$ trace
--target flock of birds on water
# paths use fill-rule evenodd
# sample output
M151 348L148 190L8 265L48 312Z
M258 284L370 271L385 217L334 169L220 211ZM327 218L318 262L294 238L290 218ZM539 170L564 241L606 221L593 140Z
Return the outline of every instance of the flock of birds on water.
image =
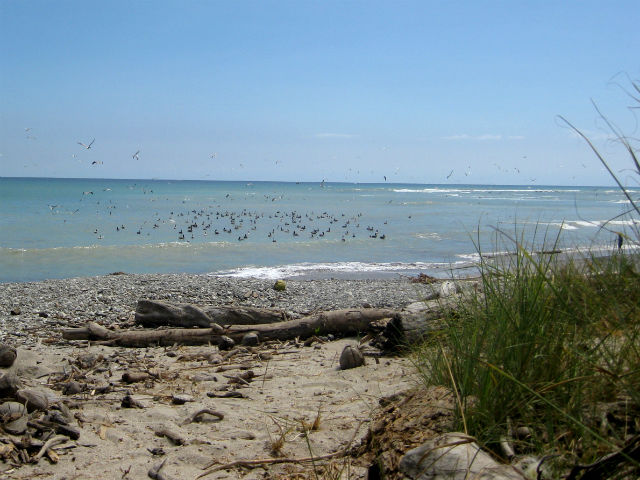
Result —
M180 212L175 209L176 201L164 198L171 210L162 215L159 208L148 211L151 218L133 226L121 222L122 218L128 218L127 213L123 217L117 215L119 205L108 195L112 188L103 188L102 192L84 191L79 201L96 209L96 217L100 218L99 225L93 229L93 234L98 241L114 235L124 235L151 236L159 232L165 241L205 241L238 242L261 237L263 241L277 242L284 239L306 241L335 239L343 242L363 236L373 239L385 240L387 236L377 227L365 223L363 213L359 212L354 214L290 210L279 209L276 202L284 199L283 195L263 194L265 209L255 208L226 208L242 197L230 193L224 194L224 203L202 207L183 199L186 208ZM149 205L153 202L162 202L163 198L150 188L135 184L127 186L129 191L148 196ZM63 223L67 222L68 215L76 214L81 208L65 208L60 205L47 205L53 215L66 214ZM141 216L138 209L136 217ZM129 209L128 204L123 207Z

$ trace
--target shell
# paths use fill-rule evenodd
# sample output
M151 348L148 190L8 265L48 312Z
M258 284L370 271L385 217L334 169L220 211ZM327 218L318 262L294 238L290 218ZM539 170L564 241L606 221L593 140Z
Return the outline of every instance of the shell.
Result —
M351 345L347 345L343 350L340 357L340 367L342 370L346 369L355 368L364 365L365 361L362 352L358 348Z
M17 400L25 405L28 411L41 410L46 410L49 406L49 400L46 394L40 391L29 389L23 389L17 391L16 396Z
M26 409L24 405L18 402L9 401L4 403L0 404L0 416L3 420L14 419L25 414L26 413Z

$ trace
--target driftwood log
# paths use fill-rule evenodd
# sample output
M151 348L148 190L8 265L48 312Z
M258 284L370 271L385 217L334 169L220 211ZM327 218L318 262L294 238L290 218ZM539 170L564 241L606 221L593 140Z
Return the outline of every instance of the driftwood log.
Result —
M157 345L169 346L175 344L197 345L211 343L216 345L223 335L239 341L248 333L256 333L261 341L274 340L286 340L330 334L345 335L353 335L361 333L371 333L376 339L376 344L385 349L393 349L420 341L425 335L442 328L442 318L447 310L456 309L458 302L455 296L450 298L415 303L402 310L369 308L336 310L322 312L297 319L272 323L228 325L224 327L214 323L209 323L209 328L164 328L152 330L136 330L112 331L91 321L84 327L63 330L63 338L67 340L88 340L121 347L143 347ZM180 316L187 312L205 311L196 307L184 309L182 305L178 310L170 306L163 312ZM173 317L168 320L168 324L173 324Z
M280 311L241 306L221 306L201 308L190 304L171 305L160 301L141 299L137 304L135 315L135 323L145 327L153 327L166 326L187 328L192 327L208 328L214 323L220 325L247 325L273 323L287 320L285 313Z

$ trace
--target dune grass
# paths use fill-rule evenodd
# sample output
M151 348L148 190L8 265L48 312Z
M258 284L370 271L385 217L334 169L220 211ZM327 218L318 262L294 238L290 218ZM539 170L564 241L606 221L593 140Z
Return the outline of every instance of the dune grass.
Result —
M456 428L475 437L499 457L534 455L543 462L549 478L639 478L640 471L640 259L636 249L616 249L607 256L566 257L555 254L559 238L552 239L548 254L532 254L539 249L503 232L497 232L496 241L509 244L511 255L495 258L483 257L479 244L475 246L480 254L481 289L467 295L445 320L446 328L426 341L412 356L425 384L447 386L457 395ZM560 118L584 139L629 201L628 218L640 218L639 204L588 138L567 121ZM633 172L640 178L640 165L633 140L625 136L595 108L621 146L629 155ZM638 222L631 222L628 232L611 231L637 248L640 244ZM632 93L640 93L640 87L634 83ZM630 96L640 107L640 97Z
M558 453L559 468L593 462L604 454L621 448L631 435L640 432L637 415L640 411L640 276L634 256L617 252L609 257L560 262L554 255L534 256L518 242L513 255L504 257L500 263L481 261L481 291L461 299L461 305L447 321L447 328L430 339L415 352L415 364L427 385L448 385L458 396L457 429L466 431L499 455L504 455L499 444L509 438L517 453L545 455Z

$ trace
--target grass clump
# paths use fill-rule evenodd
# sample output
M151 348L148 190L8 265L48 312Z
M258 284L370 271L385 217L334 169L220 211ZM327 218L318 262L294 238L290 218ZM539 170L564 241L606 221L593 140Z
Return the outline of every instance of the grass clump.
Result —
M547 470L551 479L640 478L640 282L639 231L640 204L588 138L564 118L560 118L584 139L628 200L629 207L623 215L631 219L628 233L612 230L606 225L602 227L618 236L620 248L623 238L632 248L615 250L608 256L576 258L557 253L558 237L551 248L537 249L498 231L496 240L506 240L512 254L490 258L480 255L481 290L467 295L446 319L446 328L419 348L413 358L426 384L444 385L452 389L457 400L457 428L475 437L498 456L509 459L513 456L535 455L545 468L536 467L534 477L542 478L541 470ZM626 136L595 107L614 140L629 156L633 173L640 177L640 163L634 138ZM640 86L634 82L628 93L636 108L640 105Z
M557 255L534 255L515 241L515 251L499 261L481 259L481 290L464 298L447 321L447 328L422 346L415 356L419 371L427 384L446 385L454 391L458 400L458 429L463 430L500 455L505 455L499 444L509 438L519 454L558 454L554 462L564 470L571 465L592 463L603 455L621 449L640 429L640 278L634 256L618 253L608 257L576 260L559 259Z

